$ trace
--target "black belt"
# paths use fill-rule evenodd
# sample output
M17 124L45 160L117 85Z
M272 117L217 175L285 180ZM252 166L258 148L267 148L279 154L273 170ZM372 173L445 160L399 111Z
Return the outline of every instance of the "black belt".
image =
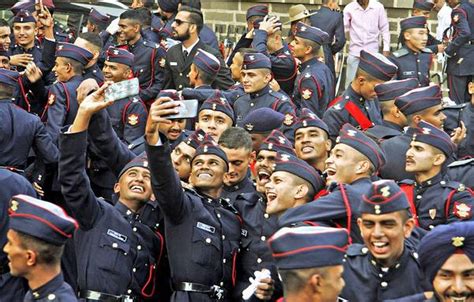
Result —
M131 302L138 301L138 300L130 296L126 295L114 295L88 290L81 290L79 293L79 298L90 300L105 302Z
M217 285L209 286L196 283L185 282L181 282L174 285L174 290L177 291L195 292L208 294L211 298L215 299L218 301L222 301L224 298L224 289Z

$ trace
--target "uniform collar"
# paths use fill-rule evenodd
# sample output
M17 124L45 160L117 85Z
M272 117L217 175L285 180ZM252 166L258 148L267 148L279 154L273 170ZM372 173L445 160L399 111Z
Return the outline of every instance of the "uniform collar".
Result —
M319 62L317 58L315 57L314 57L310 59L302 63L301 62L300 69L302 71L309 66L316 64Z
M196 89L198 90L201 89L213 89L211 85L205 84L198 87L193 88Z
M373 256L373 255L369 253L369 260L370 264L379 270L385 272L383 273L387 273L392 270L396 270L406 265L408 259L411 257L410 252L405 243L403 252L399 258L392 266L387 268L385 267L380 266L380 265Z
M141 44L142 44L143 40L143 37L140 37L137 41L136 43L132 44L128 44L129 50L131 51L137 46Z
M344 94L346 96L344 97L349 97L349 99L356 103L361 103L362 105L365 101L365 99L358 93L352 88L352 85L349 85Z
M403 132L403 128L397 124L394 123L390 121L383 120L383 124L387 127L398 131Z
M271 89L269 85L265 86L262 90L256 92L250 93L250 97L253 98L251 99L259 97L265 94L266 94L271 91Z
M253 186L253 184L249 177L245 177L242 181L234 185L230 186L225 186L224 189L228 192L234 192L242 189L249 186Z
M55 291L60 287L61 287L64 281L62 273L60 273L55 277L51 280L42 286L34 290L30 290L32 296L35 300L44 299L47 297L51 300L55 300L53 296Z
M439 173L430 179L423 182L419 184L417 182L417 187L422 188L424 188L432 186L442 181L442 177L441 173Z

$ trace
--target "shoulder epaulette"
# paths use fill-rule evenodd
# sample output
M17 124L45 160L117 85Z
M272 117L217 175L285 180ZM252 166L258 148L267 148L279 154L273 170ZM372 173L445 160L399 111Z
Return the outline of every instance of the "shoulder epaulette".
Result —
M367 255L369 251L367 247L362 244L353 244L349 246L346 253L348 257L358 256L363 255Z
M428 48L424 48L421 50L423 53L427 53L431 54L434 52L430 49Z
M440 183L440 185L444 188L454 189L455 190L459 192L465 191L466 189L465 185L461 183L454 181L446 180L442 180Z
M448 168L457 167L461 166L470 165L474 164L474 158L470 158L463 160L459 160L452 163L448 165Z
M159 48L159 45L154 42L148 41L143 41L143 44L148 47L153 48Z
M398 58L406 55L410 53L409 52L406 48L402 48L398 50L393 52L393 56L397 57Z
M415 181L411 179L403 179L405 180L401 180L397 183L399 184L414 185L415 183Z

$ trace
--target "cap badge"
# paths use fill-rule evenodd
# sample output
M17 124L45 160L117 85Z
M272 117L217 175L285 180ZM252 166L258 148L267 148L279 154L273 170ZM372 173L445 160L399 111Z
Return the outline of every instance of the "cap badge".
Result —
M288 154L281 154L281 161L287 162L288 160L289 162L290 156Z
M285 116L284 121L283 123L287 126L291 126L293 124L294 120L293 116L291 114L287 113Z
M248 131L252 131L254 127L254 125L250 123L249 123L245 125L246 130Z
M390 187L388 186L384 186L386 187L381 188L381 190L380 190L382 194L382 196L386 198L390 196Z
M423 128L423 133L426 134L430 134L431 133L431 129L427 128Z
M354 137L356 136L357 132L354 130L350 129L347 131L347 135Z
M381 214L381 210L380 205L376 205L374 206L375 214Z
M464 245L464 242L465 238L463 237L452 237L452 245L456 247L460 247Z
M18 209L19 204L16 200L12 200L11 205L11 207L10 207L12 211L17 211Z

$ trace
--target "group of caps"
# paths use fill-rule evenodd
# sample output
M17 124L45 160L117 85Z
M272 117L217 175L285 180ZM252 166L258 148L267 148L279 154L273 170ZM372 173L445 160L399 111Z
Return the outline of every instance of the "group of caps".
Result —
M349 236L346 229L342 229L318 226L298 226L281 228L267 241L277 266L281 270L289 270L335 266L343 264L346 251L349 245ZM64 210L57 205L25 195L18 195L13 197L10 203L9 213L10 219L9 226L11 230L32 236L49 244L60 246L73 236L74 232L78 227L78 223L66 214ZM418 250L420 263L427 280L432 282L438 271L447 259L455 253L464 253L472 261L474 257L474 222L458 222L452 224L442 225L435 228L422 239ZM380 180L373 183L367 195L363 196L360 208L361 213L380 215L391 213L409 208L407 197L393 180Z

